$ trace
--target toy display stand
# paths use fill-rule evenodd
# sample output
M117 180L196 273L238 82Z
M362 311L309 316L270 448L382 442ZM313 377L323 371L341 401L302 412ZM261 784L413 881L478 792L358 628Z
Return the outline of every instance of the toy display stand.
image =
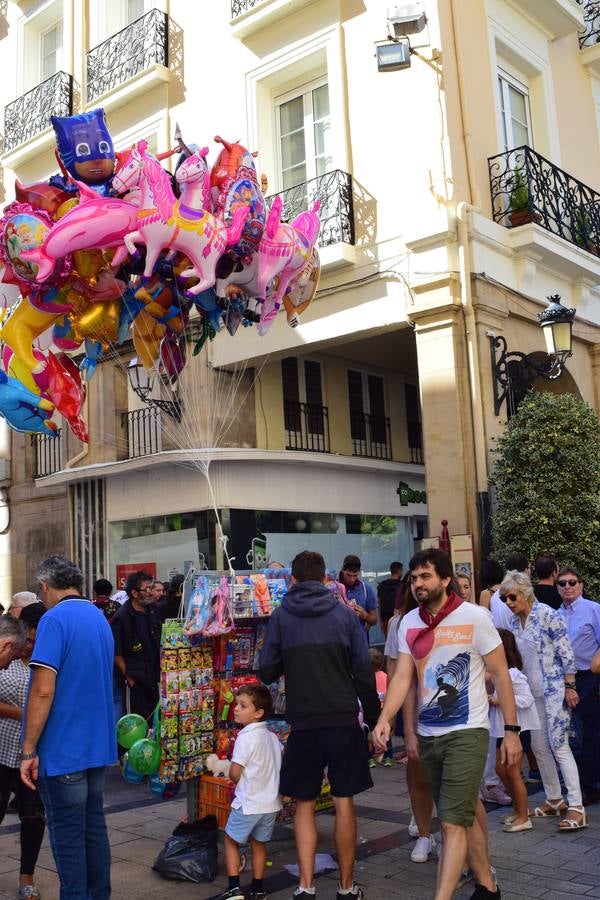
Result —
M166 780L183 780L187 782L187 820L193 822L213 813L221 829L225 826L235 786L229 779L208 774L206 766L207 757L213 752L221 759L230 758L238 731L233 720L235 690L243 684L258 680L258 662L270 614L281 602L291 581L291 572L285 569L265 569L258 571L237 572L232 576L226 572L208 571L188 573L184 584L182 618L165 623L161 645L161 743L163 751L161 762L161 777ZM212 618L207 625L208 634L186 635L186 627L202 619L198 601L198 583L213 598L228 585L229 604L218 621L228 630L215 634ZM285 687L281 680L272 687L274 713L267 725L285 745L290 730L285 718ZM317 804L318 810L330 808L329 786L326 782ZM279 815L279 822L293 817L295 803L288 801ZM216 609L217 601L208 599L212 609Z

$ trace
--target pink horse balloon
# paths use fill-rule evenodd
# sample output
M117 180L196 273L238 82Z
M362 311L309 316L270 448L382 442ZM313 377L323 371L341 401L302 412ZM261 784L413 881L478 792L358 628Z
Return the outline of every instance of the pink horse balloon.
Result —
M117 247L111 264L114 268L118 267L128 255L124 240L125 236L137 226L137 206L120 199L102 197L81 182L76 182L79 190L79 204L68 212L52 226L43 244L38 248L26 251L22 255L36 264L38 268L36 279L39 283L44 281L55 271L56 261L75 251L91 248L107 249Z
M182 273L185 277L197 277L199 281L186 294L194 296L214 285L216 264L228 246L234 245L238 240L248 216L248 207L236 209L231 225L227 226L206 210L190 207L175 198L169 176L154 157L146 153L147 141L141 141L130 152L113 180L113 188L122 193L139 185L141 192L141 203L137 215L137 229L125 236L125 243L130 254L136 254L136 243L145 244L147 249L144 278L149 278L162 250L166 249L178 251L186 255L192 264L192 268ZM186 167L187 159L180 168Z
M258 249L250 261L243 266L241 270L232 272L228 277L217 282L217 295L225 298L232 293L231 286L237 285L249 299L256 298L262 301L262 310L257 329L260 335L266 334L281 307L286 291L293 289L295 281L302 273L313 251L320 229L319 209L321 201L316 201L312 209L302 212L289 224L281 223L280 218L283 205L278 195L273 202Z

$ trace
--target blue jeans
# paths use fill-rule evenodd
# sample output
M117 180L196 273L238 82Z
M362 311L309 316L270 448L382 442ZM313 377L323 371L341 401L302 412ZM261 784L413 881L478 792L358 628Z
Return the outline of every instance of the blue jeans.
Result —
M38 789L44 805L50 841L60 881L60 900L107 900L111 895L110 872L110 848L103 809L103 794L105 778L105 766L57 776L44 776L39 778Z

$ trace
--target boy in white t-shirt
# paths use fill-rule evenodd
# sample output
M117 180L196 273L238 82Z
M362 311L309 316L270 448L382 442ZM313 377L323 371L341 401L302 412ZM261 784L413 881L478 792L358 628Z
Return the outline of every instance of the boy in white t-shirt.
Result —
M266 843L271 839L277 814L281 807L279 796L279 780L283 748L275 734L267 729L266 721L272 713L272 698L268 688L260 683L241 686L237 693L234 715L235 721L242 729L236 740L231 763L230 777L237 785L225 831L225 856L229 883L228 890L221 895L218 900L245 900L245 895L240 888L240 857L239 846L250 841L252 853L252 884L249 900L264 900L267 896L263 889L263 880L266 861Z

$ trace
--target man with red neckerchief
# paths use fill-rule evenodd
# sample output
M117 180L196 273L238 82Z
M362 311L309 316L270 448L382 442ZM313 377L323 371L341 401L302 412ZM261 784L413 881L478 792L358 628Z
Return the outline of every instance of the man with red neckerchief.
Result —
M442 851L439 862L435 900L451 900L467 858L476 884L471 900L500 899L500 891L491 872L487 848L485 813L478 794L488 749L489 735L488 699L485 682L486 671L492 676L504 719L506 732L501 754L508 764L518 763L521 753L514 696L502 643L487 611L473 604L463 602L451 589L453 573L451 560L447 554L437 549L428 549L416 554L410 561L411 589L420 606L403 618L399 631L399 654L395 672L390 682L381 715L373 734L376 746L384 748L390 733L390 721L398 711L416 679L418 743L406 748L410 755L420 760L422 770L431 788L442 825Z

